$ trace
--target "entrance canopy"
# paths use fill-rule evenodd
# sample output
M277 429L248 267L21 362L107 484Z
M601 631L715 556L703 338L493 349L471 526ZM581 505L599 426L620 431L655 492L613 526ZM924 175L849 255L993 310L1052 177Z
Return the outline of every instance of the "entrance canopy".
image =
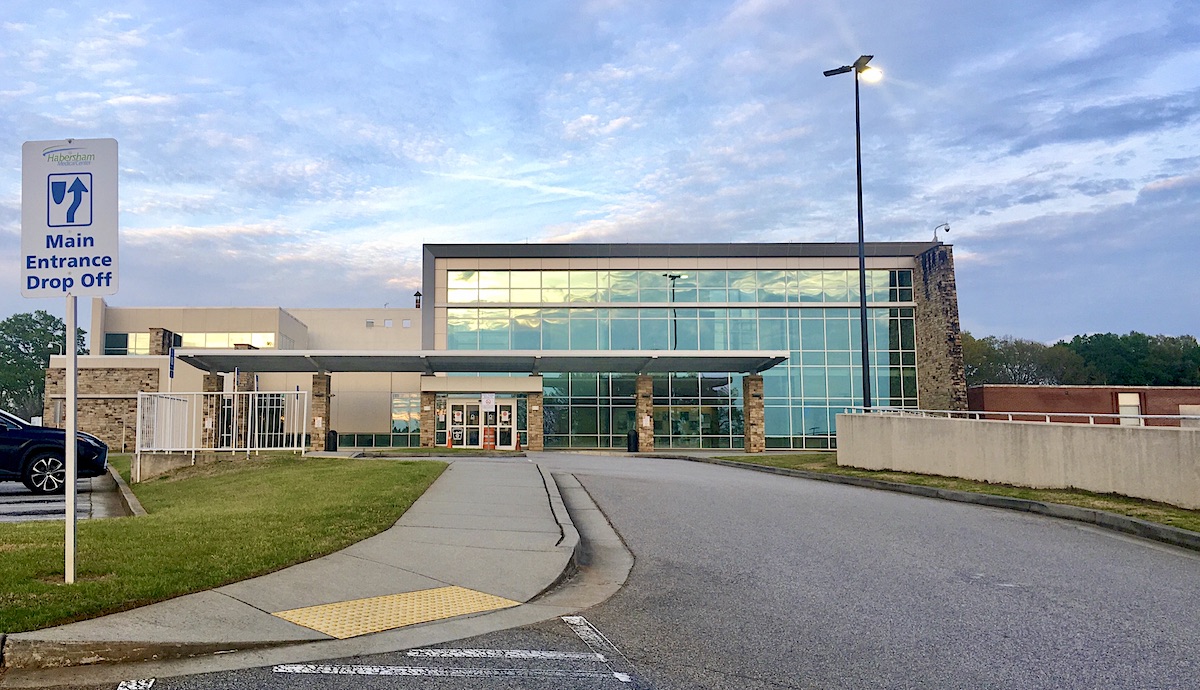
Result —
M236 350L176 349L177 358L201 370L214 374L237 371L258 373L279 372L291 373L380 372L459 373L569 373L573 372L646 374L678 372L758 374L787 360L786 351L426 351Z

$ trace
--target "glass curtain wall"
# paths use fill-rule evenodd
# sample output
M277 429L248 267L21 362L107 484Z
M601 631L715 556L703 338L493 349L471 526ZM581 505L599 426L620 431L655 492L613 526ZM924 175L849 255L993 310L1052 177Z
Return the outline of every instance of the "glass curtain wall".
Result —
M837 412L862 404L857 270L692 270L672 283L661 270L499 271L450 271L448 275L447 346L453 350L787 350L790 361L763 373L767 446L773 448L831 448ZM622 447L634 421L634 375L590 374L544 376L546 446L551 447ZM656 447L740 447L742 443L741 376L691 373L654 377ZM916 407L917 400L912 270L870 270L867 277L873 400L877 406Z

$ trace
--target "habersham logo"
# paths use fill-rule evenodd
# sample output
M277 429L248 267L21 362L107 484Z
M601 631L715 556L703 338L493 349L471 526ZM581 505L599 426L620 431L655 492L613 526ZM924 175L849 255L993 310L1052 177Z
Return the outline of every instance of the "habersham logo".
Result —
M90 163L96 160L95 154L85 152L86 147L69 147L53 146L43 150L43 157L49 163L61 165L71 165L83 163Z

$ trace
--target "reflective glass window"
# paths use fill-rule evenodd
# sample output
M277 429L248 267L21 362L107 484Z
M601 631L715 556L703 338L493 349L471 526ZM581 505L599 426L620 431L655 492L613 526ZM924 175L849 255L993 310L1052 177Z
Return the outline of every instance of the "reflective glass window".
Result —
M786 301L787 288L786 271L782 270L757 270L757 301L762 302L782 302Z
M831 270L824 271L822 276L823 284L824 301L829 302L846 302L850 301L849 289L849 275L847 271Z
M510 287L515 289L519 288L526 289L537 289L541 287L541 274L537 271L512 271L509 277Z
M542 348L548 350L570 350L570 336L568 316L568 309L543 309L542 314Z
M512 309L512 348L519 350L535 350L541 348L540 317L540 311L536 309Z
M449 271L447 275L448 283L448 289L468 289L475 290L478 286L478 281L477 272L473 271Z
M729 270L727 274L729 287L728 292L728 302L756 302L758 295L757 279L755 270Z
M609 285L610 301L615 302L637 302L639 297L638 272L630 270L610 271L609 276Z
M796 270L797 290L800 302L820 302L824 301L823 272L818 270Z

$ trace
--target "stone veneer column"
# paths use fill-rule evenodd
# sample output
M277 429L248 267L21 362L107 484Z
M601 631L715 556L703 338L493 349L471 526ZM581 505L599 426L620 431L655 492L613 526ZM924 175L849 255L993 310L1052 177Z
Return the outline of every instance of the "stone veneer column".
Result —
M420 446L424 448L431 448L435 446L437 421L436 414L436 392L422 391L420 397L419 440Z
M233 442L233 448L244 448L249 446L249 417L252 410L250 403L251 396L245 395L236 395L234 401L236 427ZM251 392L255 390L255 373L251 371L239 371L235 377L234 392ZM236 344L234 350L254 350L259 349L249 344Z
M534 451L544 451L544 397L542 391L528 393L526 397L527 407L527 450Z
M149 354L153 356L164 356L170 354L170 350L173 346L175 334L169 330L161 328L150 328Z
M918 404L922 409L968 410L967 394L952 247L938 243L915 258L914 284L916 353L918 385Z
M636 393L635 424L637 432L639 452L649 452L654 450L653 405L653 385L651 376L644 374L638 374L636 381ZM649 419L649 426L645 424Z
M765 451L765 435L764 384L762 375L746 375L743 379L743 402L744 450L748 453L756 453Z
M220 374L204 374L202 382L202 394L201 447L207 449L216 448L218 443L218 434L220 422L220 414L222 394L224 390L224 380Z
M311 408L312 412L310 444L311 451L324 451L326 447L326 434L330 427L331 375L327 373L318 373L313 375Z

